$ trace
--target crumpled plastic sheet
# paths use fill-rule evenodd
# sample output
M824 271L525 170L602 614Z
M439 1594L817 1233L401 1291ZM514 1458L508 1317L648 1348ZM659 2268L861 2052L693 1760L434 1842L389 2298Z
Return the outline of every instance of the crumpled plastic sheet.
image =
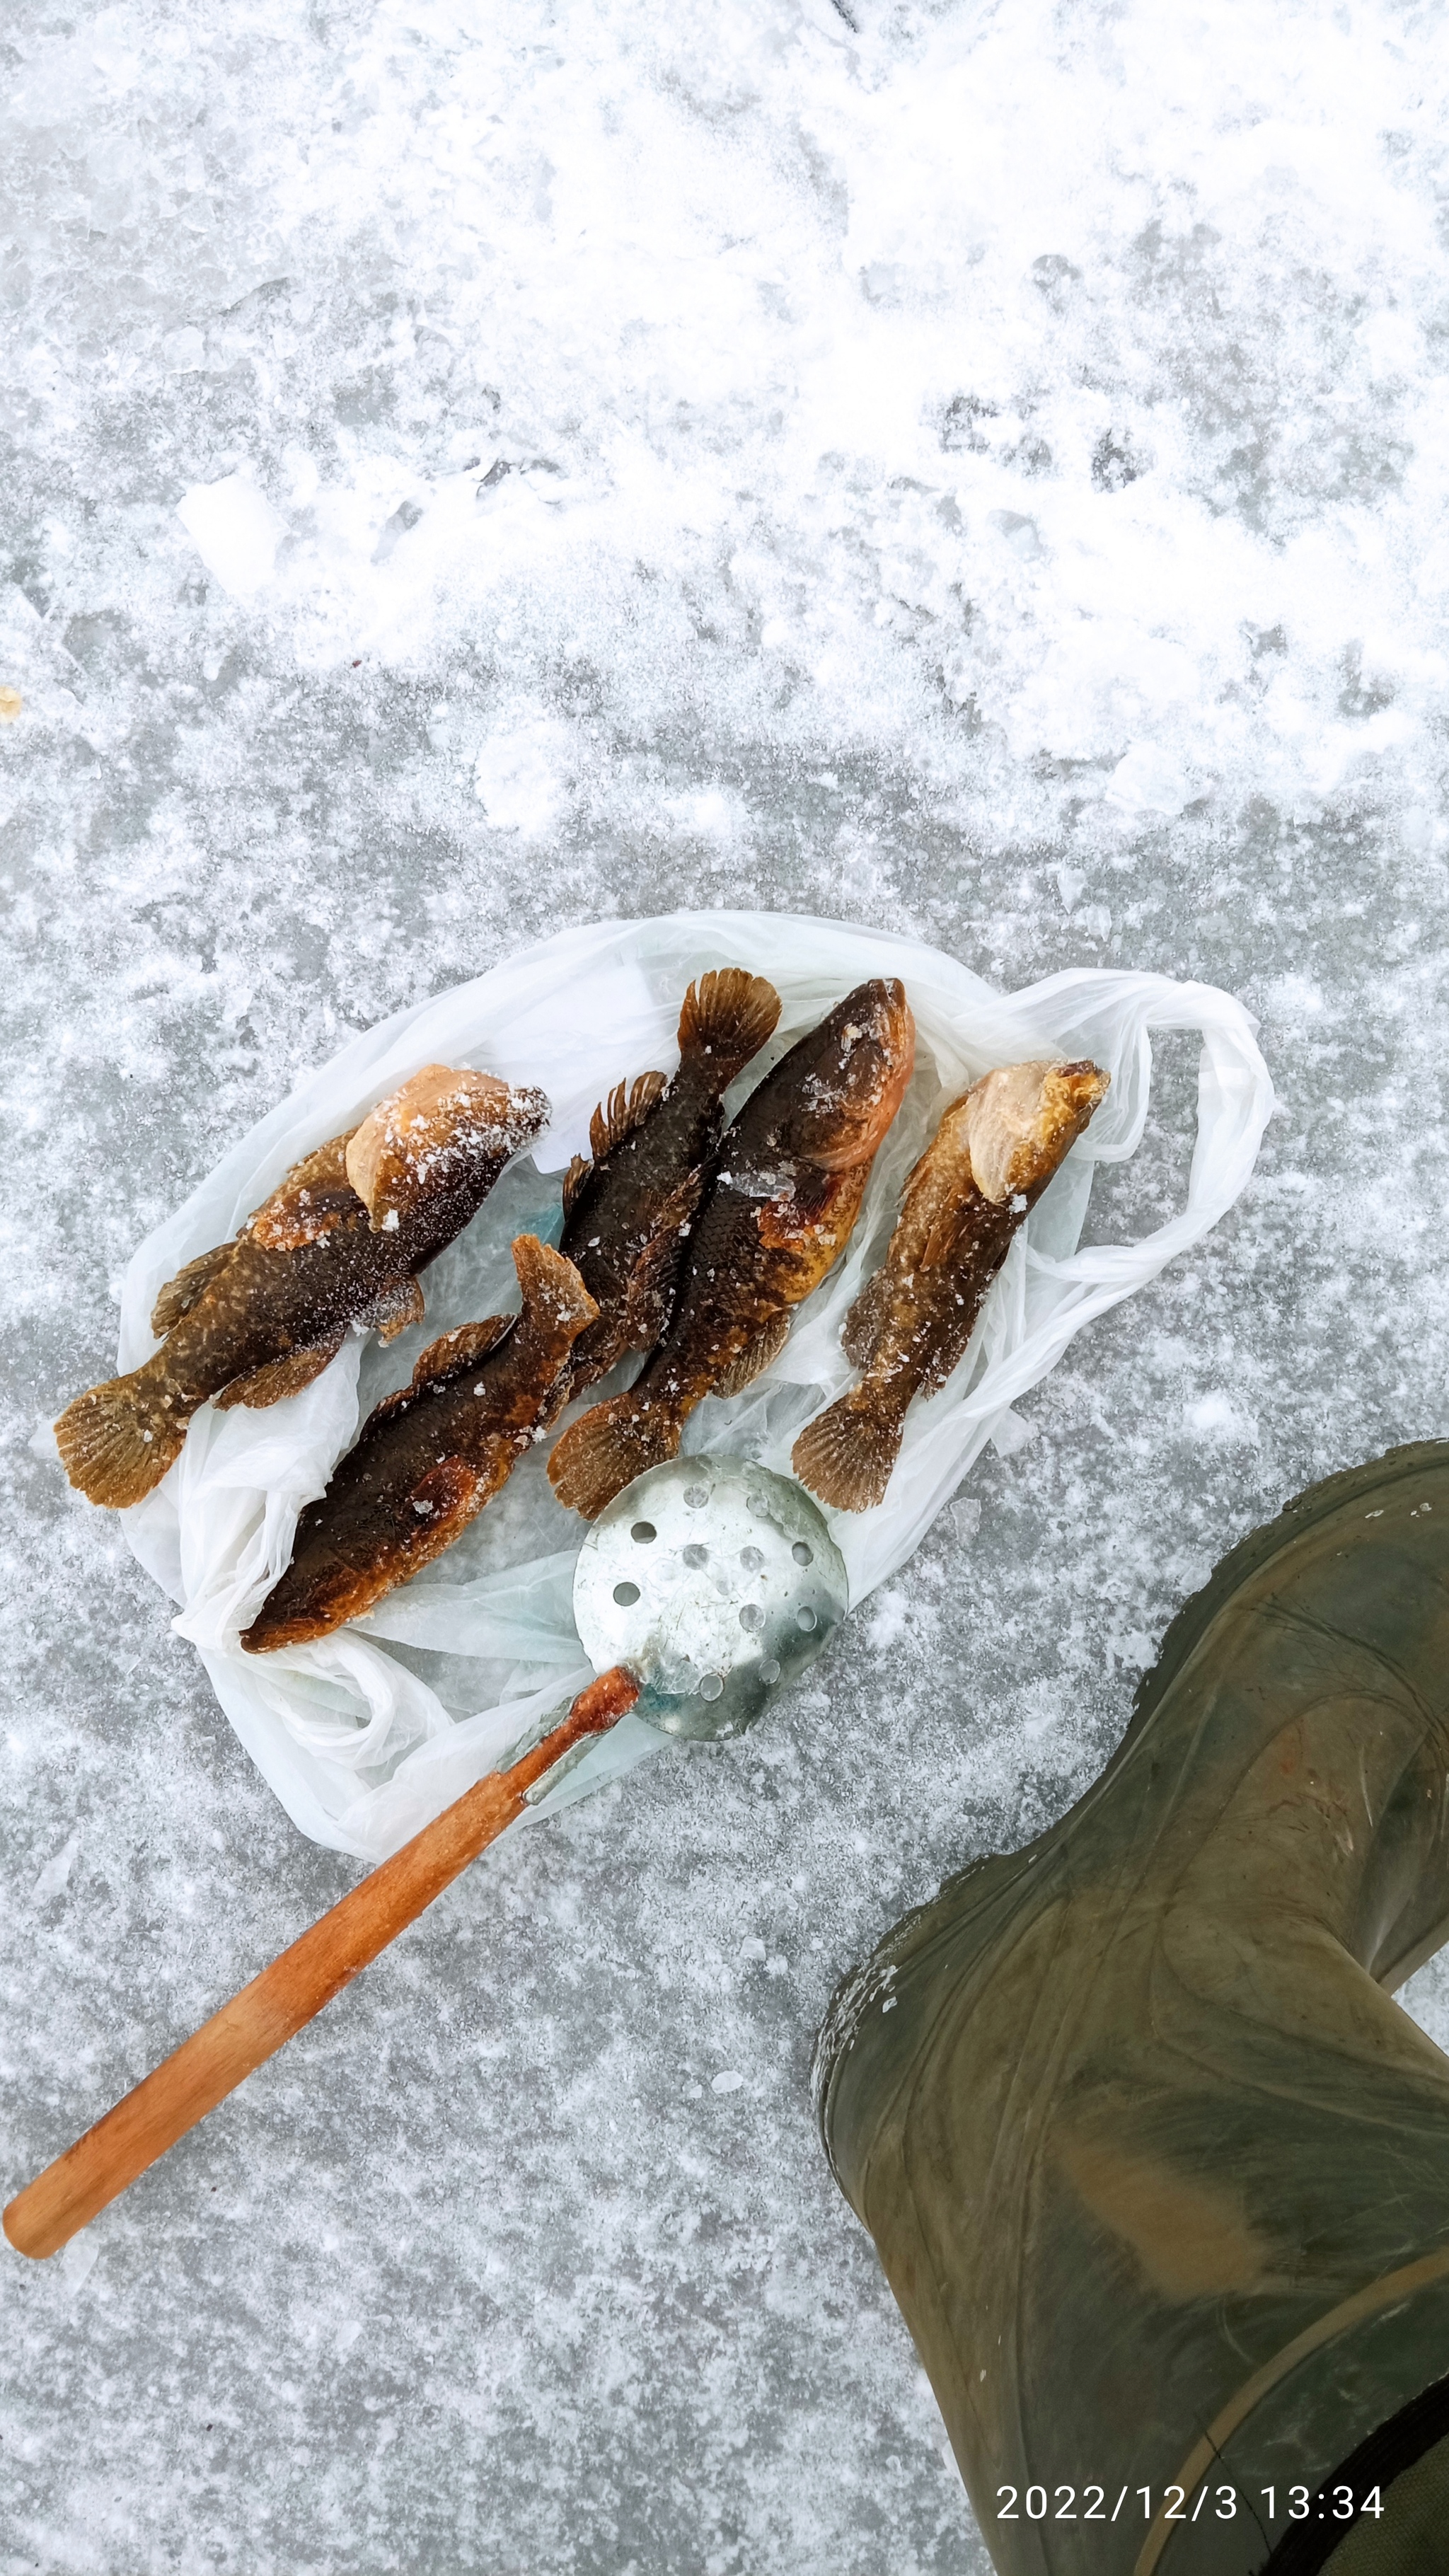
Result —
M1015 1241L965 1356L945 1388L913 1406L886 1501L864 1515L828 1514L849 1573L852 1607L908 1559L989 1438L1012 1445L1015 1401L1047 1374L1074 1335L1199 1239L1233 1203L1250 1175L1274 1095L1245 1010L1221 990L1148 973L1070 970L1006 997L954 959L913 940L827 920L737 911L586 924L539 943L473 981L382 1021L305 1079L138 1249L124 1278L119 1367L134 1368L156 1347L147 1321L158 1290L185 1262L231 1235L298 1158L357 1122L380 1097L429 1060L472 1065L548 1091L553 1122L530 1156L512 1166L467 1232L425 1273L426 1323L386 1349L356 1333L311 1388L267 1411L200 1409L177 1463L123 1524L136 1556L180 1606L174 1627L196 1645L231 1724L298 1826L319 1841L372 1861L387 1856L493 1766L592 1674L571 1618L571 1573L586 1526L553 1499L540 1445L457 1546L360 1621L318 1643L251 1658L236 1640L287 1563L298 1512L324 1488L370 1406L409 1375L416 1352L440 1332L518 1303L508 1245L524 1229L558 1240L561 1172L586 1135L593 1106L620 1079L675 1064L678 1009L691 978L734 963L770 977L783 997L780 1029L727 1099L731 1110L784 1050L854 984L876 974L903 979L919 1031L915 1078L876 1162L856 1232L836 1269L799 1314L780 1360L737 1398L702 1405L686 1427L685 1450L742 1454L787 1474L794 1435L853 1375L838 1342L845 1310L886 1249L903 1182L947 1104L989 1067L1032 1056L1090 1057L1113 1075L1108 1096ZM1080 1247L1095 1167L1131 1156L1144 1132L1155 1031L1200 1031L1197 1132L1184 1210L1135 1244ZM539 1815L633 1766L665 1740L629 1716L530 1813Z

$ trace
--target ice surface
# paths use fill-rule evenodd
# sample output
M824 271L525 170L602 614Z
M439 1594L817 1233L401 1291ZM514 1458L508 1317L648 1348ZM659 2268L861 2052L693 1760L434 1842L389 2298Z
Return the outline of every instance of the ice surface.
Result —
M978 2576L984 2561L909 2342L809 2128L804 2068L833 1978L949 1866L1038 1830L1100 1766L1167 1618L1227 1544L1313 1475L1445 1422L1443 625L1448 594L1443 20L1405 7L901 6L802 0L317 8L14 11L5 29L0 808L4 816L7 1428L4 2173L19 2181L352 1880L281 1817L113 1524L68 1495L35 1430L112 1352L112 1288L133 1246L296 1076L358 1029L564 922L696 903L784 905L916 930L1008 987L1068 964L1121 962L1226 984L1255 1008L1282 1105L1248 1196L1196 1255L1082 1337L920 1551L757 1739L719 1756L679 1754L500 1853L58 2264L5 2270L0 2568L31 2571L705 2571L705 2576ZM1181 1202L1193 1069L1169 1045L1147 1152L1112 1182L1093 1223L1124 1240ZM268 512L230 561L215 556L217 488L239 482ZM1449 2033L1449 1984L1431 1967L1407 1999Z

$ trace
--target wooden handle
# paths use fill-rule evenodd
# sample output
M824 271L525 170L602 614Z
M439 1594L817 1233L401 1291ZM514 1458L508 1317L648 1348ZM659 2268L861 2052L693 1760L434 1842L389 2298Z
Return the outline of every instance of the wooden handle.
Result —
M626 1669L618 1666L584 1690L560 1725L507 1771L487 1775L323 1916L11 2202L2 2215L5 2234L17 2250L38 2260L57 2251L315 2015L433 1901L522 1810L527 1790L585 1735L605 1732L636 1700L640 1685Z

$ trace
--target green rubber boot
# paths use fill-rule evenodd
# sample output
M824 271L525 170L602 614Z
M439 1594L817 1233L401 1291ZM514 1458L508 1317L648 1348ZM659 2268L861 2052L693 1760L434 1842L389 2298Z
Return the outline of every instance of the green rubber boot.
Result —
M836 2177L873 2238L931 2380L989 2549L1004 2576L1257 2576L1430 2576L1449 2567L1449 2062L1389 1996L1449 1936L1449 1442L1401 1450L1314 1488L1231 1554L1173 1624L1114 1760L1066 1818L1022 1852L970 1867L900 1925L834 1997L817 2056L823 2136Z

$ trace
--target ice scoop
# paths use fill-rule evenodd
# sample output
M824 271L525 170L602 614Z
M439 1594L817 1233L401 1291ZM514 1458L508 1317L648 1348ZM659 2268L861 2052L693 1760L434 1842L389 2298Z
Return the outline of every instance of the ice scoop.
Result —
M532 1803L540 1799L628 1710L671 1736L715 1739L739 1733L758 1717L774 1693L817 1655L847 1606L846 1570L820 1513L798 1485L737 1459L685 1457L651 1471L622 1493L589 1532L575 1572L574 1619L598 1677L503 1770L487 1775L324 1915L11 2202L4 2212L4 2232L16 2250L39 2259L59 2249L311 2019Z

